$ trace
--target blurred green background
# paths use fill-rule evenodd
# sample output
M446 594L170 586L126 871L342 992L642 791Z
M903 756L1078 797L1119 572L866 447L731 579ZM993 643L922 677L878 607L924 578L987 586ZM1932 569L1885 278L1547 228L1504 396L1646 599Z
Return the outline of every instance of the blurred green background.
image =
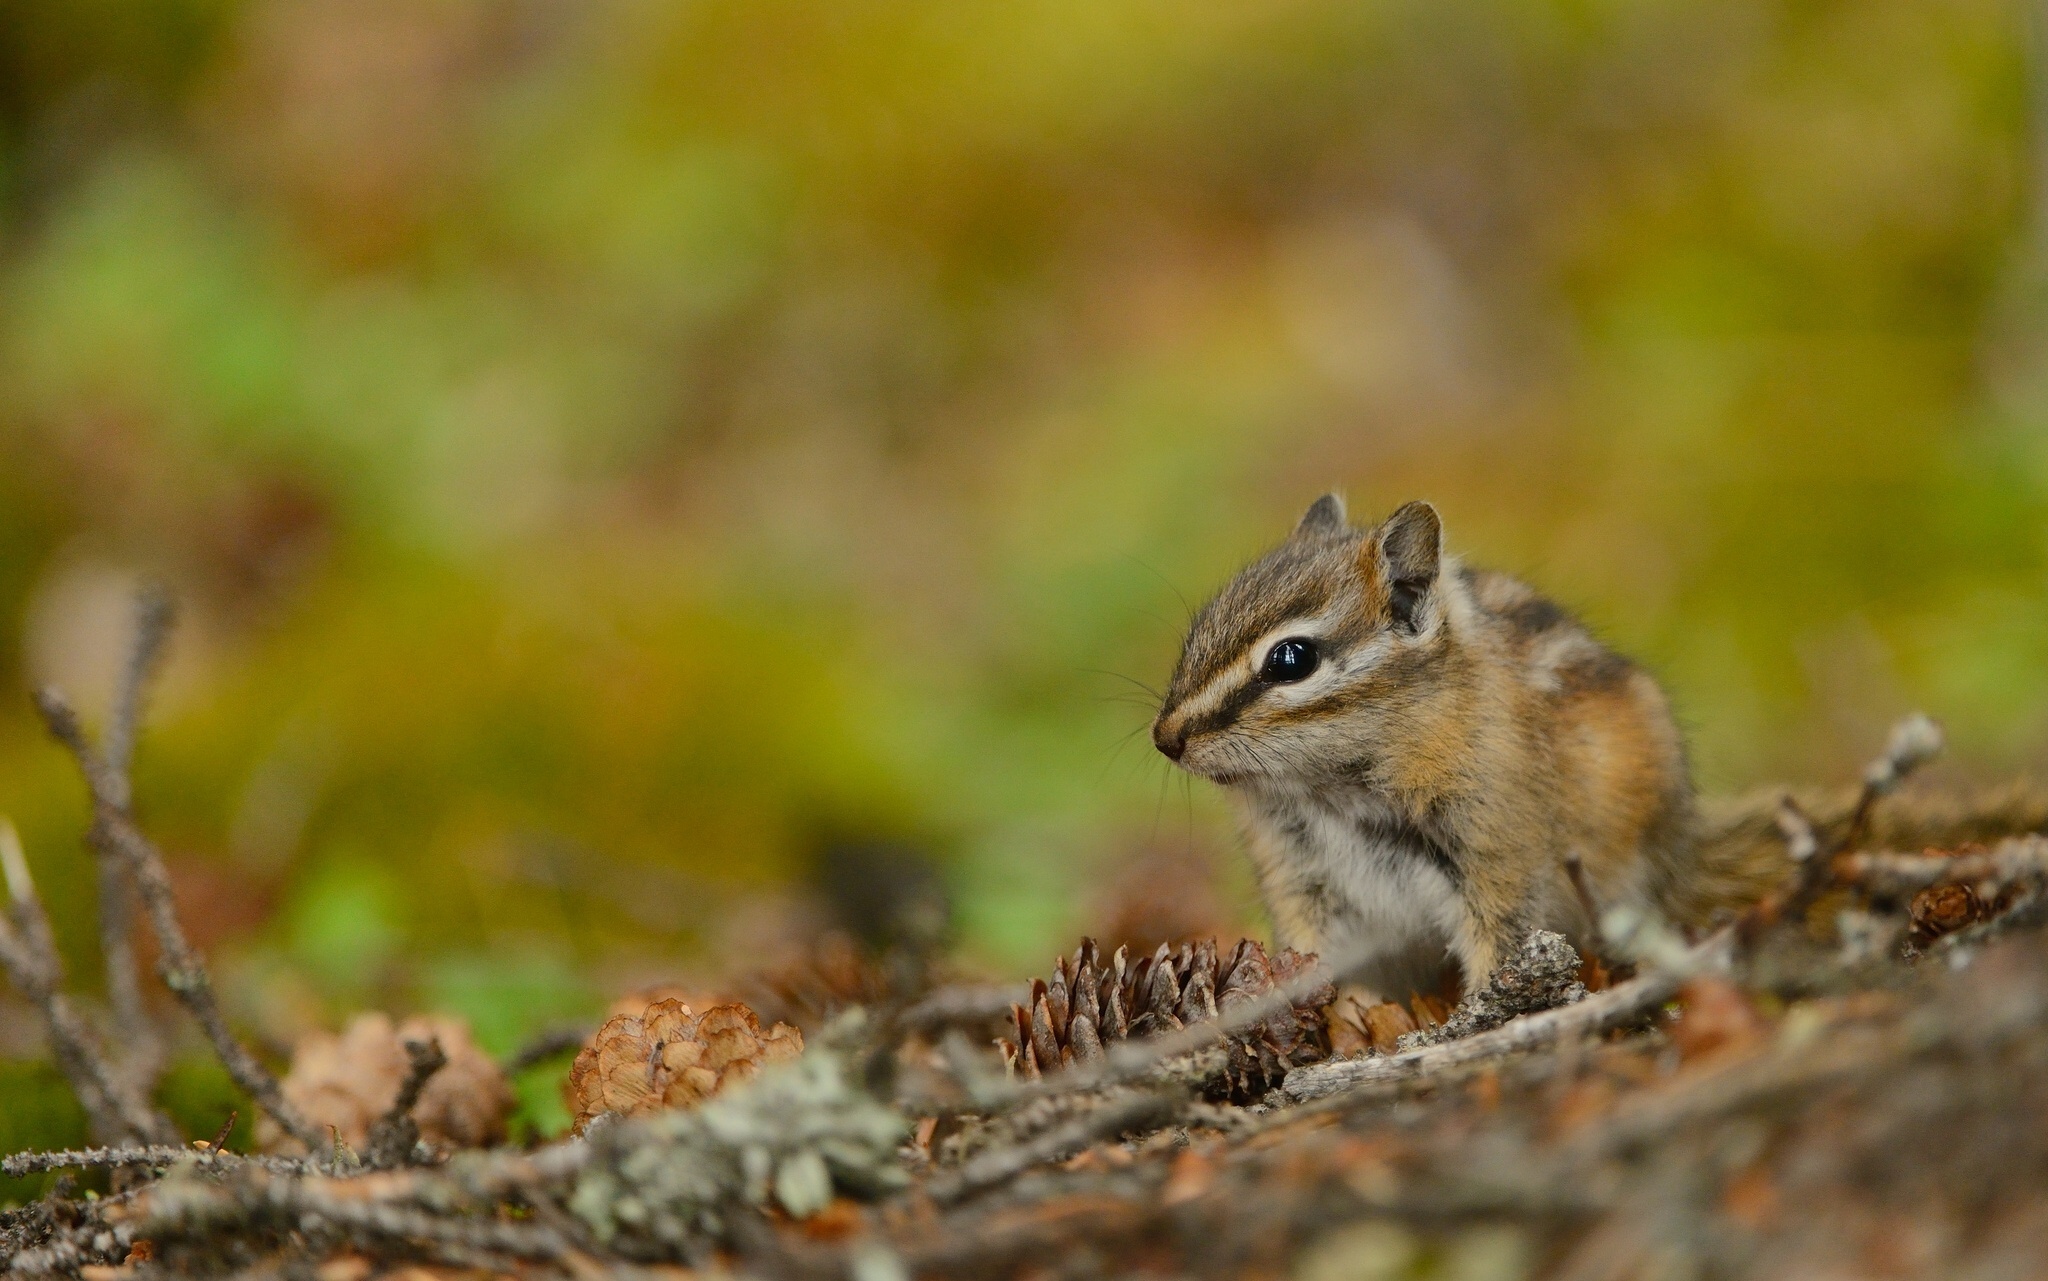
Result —
M815 926L820 859L850 841L925 849L942 867L966 959L1021 974L1105 911L1102 886L1131 858L1192 849L1231 914L1246 908L1222 806L1168 774L1138 730L1195 600L1334 486L1365 516L1420 495L1441 505L1455 550L1532 577L1666 677L1708 790L1845 775L1910 707L1948 723L1957 769L2021 770L2048 754L2048 137L2039 13L1996 0L1270 0L1026 2L702 0L0 0L0 690L0 809L18 822L83 989L96 979L83 792L20 692L53 679L94 715L108 702L135 582L169 582L184 616L137 771L141 801L239 1017L272 1046L365 1003L464 1009L496 1050L645 976L754 961ZM0 1057L35 1054L34 1019L0 1003Z

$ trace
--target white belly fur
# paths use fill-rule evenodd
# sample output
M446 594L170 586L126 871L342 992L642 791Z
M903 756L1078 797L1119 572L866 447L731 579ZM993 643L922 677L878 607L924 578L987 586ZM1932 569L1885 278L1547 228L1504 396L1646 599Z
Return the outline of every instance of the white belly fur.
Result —
M1363 798L1346 803L1317 798L1293 797L1253 804L1252 820L1267 829L1268 846L1279 858L1272 891L1295 898L1316 938L1292 941L1332 957L1362 944L1368 956L1349 981L1383 999L1405 1000L1412 992L1436 991L1447 967L1456 964L1452 947L1465 913L1454 884L1424 850L1374 834L1372 828L1398 828L1380 804Z

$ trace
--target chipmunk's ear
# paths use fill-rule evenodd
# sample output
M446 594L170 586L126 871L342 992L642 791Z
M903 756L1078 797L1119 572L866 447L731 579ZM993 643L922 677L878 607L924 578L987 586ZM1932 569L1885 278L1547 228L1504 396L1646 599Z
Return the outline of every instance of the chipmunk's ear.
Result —
M1324 495L1315 501L1298 523L1292 535L1294 539L1314 537L1342 532L1346 527L1346 513L1343 499L1333 492Z
M1402 506L1382 523L1375 541L1387 587L1390 609L1396 624L1415 631L1421 609L1438 578L1441 562L1441 520L1435 508L1427 502L1415 501Z

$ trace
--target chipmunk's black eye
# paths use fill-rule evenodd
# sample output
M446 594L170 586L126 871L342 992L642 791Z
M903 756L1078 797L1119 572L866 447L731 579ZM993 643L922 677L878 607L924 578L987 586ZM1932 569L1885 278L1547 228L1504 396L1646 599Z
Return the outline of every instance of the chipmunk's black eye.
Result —
M1271 683L1286 683L1300 681L1314 672L1319 664L1319 653L1313 641L1303 638L1289 638L1276 643L1267 654L1259 674L1261 680Z

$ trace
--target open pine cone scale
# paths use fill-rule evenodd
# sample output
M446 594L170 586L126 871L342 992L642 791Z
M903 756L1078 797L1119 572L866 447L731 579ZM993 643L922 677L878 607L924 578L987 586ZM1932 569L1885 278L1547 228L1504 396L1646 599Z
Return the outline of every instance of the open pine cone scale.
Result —
M1220 960L1215 940L1184 945L1177 951L1165 945L1133 964L1124 946L1104 960L1094 939L1084 939L1072 958L1059 957L1052 979L1034 981L1028 1006L1012 1005L1013 1037L998 1041L1009 1072L1031 1079L1072 1064L1089 1064L1103 1059L1106 1046L1127 1039L1154 1036L1218 1018L1220 1012L1261 996L1314 961L1288 949L1270 960L1262 943L1242 939L1227 957ZM1322 1058L1327 1052L1321 1007L1331 998L1318 991L1232 1039L1231 1093L1262 1092L1283 1077L1287 1068Z

